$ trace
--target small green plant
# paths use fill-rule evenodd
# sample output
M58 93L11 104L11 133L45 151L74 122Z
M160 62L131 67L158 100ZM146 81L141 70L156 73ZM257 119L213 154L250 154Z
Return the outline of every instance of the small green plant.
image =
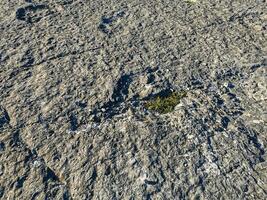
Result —
M181 98L185 97L186 96L186 92L184 91L180 92L172 92L166 96L158 96L155 98L145 103L145 108L149 110L155 111L159 113L164 114L168 113L174 110L175 106L180 103Z

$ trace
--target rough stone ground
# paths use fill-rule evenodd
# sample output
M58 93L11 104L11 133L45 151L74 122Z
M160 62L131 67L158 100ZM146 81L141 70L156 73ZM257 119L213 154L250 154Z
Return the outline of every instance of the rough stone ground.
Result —
M266 154L267 138L267 56L266 30L267 26L267 6L265 0L198 0L194 3L176 0L30 0L0 0L0 199L189 199L267 199L267 158ZM161 115L144 109L144 102L153 95L169 89L178 90L187 90L188 94L173 112Z

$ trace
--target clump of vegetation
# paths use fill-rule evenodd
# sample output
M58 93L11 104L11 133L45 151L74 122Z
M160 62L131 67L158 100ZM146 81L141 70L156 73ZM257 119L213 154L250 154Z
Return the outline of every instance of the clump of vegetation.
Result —
M165 114L170 112L173 111L176 105L179 104L181 99L186 96L186 92L184 91L180 92L172 92L165 96L158 96L151 100L145 103L145 108L149 110L155 111L162 114Z

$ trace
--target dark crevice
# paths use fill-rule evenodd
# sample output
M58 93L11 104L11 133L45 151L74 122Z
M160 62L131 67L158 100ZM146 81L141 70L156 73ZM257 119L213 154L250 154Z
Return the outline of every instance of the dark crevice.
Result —
M33 200L37 199L37 198L40 194L42 192L36 192L32 195L31 200Z
M230 121L230 119L229 118L225 116L225 118L224 116L221 120L221 123L224 129L227 129L228 125Z
M128 91L131 81L132 83L131 75L129 75L125 74L127 75L122 75L118 81L117 80L117 84L113 92L112 99L113 99L113 103L119 103L123 101L127 96L128 95Z
M119 109L120 105L127 99L129 87L132 81L132 74L125 74L127 75L122 75L117 82L117 83L113 91L113 93L111 97L111 100L104 104L101 108L97 109L94 110L93 114L101 113L99 112L104 109L105 110L103 114L104 114L104 118L112 118L113 116L118 114L121 113L121 109ZM101 120L97 117L95 117L95 121L98 122Z
M22 188L24 183L26 179L26 176L24 176L19 178L18 179L16 185L16 187L17 189Z
M102 24L111 24L113 21L114 20L113 17L102 17Z
M46 170L46 174L43 179L43 182L46 183L47 183L48 180L51 180L60 182L59 178L51 168L47 167Z
M58 2L58 4L63 5L69 5L75 2L73 1L75 0L65 0Z
M25 53L20 62L22 63L21 67L24 68L30 67L34 65L35 59L30 49L28 49Z
M99 30L105 34L109 35L110 37L112 33L110 30L109 30L105 24L100 24L98 27Z
M67 200L72 199L70 194L67 189L63 194L63 200Z
M5 188L6 187L0 186L0 198L2 198L4 196Z
M76 131L78 128L78 121L76 117L72 114L69 119L70 119L70 125L71 127L70 126L71 131Z
M0 127L1 129L4 125L9 123L10 122L10 118L8 113L1 105L0 108Z
M118 18L124 17L125 13L124 11L119 11L121 12L116 12L118 13L111 15L113 16L102 16L101 20L100 21L100 25L99 23L98 29L105 34L106 34L110 37L113 34L112 27L113 22L117 21Z
M37 22L41 20L42 16L31 16L31 14L32 14L39 10L43 10L48 8L48 6L43 4L32 4L25 7L19 8L18 8L16 12L16 19L27 22L28 23L32 23Z

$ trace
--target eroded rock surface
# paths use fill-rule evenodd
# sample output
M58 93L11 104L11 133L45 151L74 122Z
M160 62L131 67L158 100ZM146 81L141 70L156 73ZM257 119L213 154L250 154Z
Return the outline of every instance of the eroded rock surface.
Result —
M267 158L266 154L267 136L267 51L266 32L267 8L265 0L220 1L216 0L179 1L141 0L126 1L114 0L85 1L81 0L0 0L0 175L0 199L235 199L267 199ZM186 95L171 113L164 114L155 113L145 109L144 104L147 100L167 90L188 91Z

